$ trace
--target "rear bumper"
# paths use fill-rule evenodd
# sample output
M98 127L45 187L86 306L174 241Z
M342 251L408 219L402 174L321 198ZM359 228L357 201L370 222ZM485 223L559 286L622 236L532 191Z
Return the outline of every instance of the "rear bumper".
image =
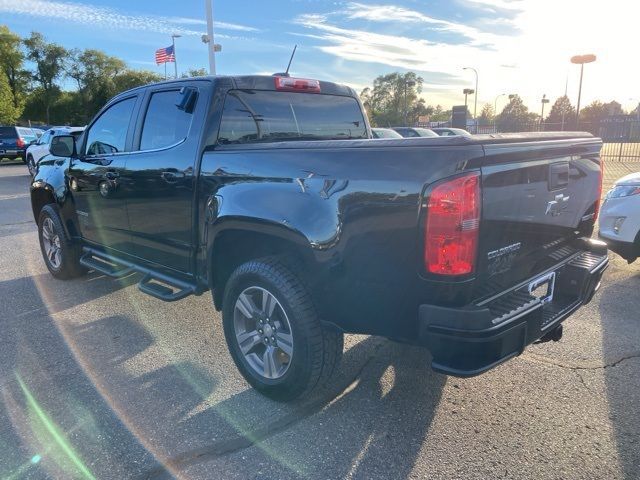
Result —
M24 159L25 157L26 150L12 149L13 148L5 149L1 147L0 148L0 158L7 158L14 159L19 157Z
M546 303L528 293L529 281L480 304L458 309L447 308L423 304L419 308L420 336L421 343L426 344L432 355L432 369L442 373L463 377L478 375L523 352L526 347L558 327L562 321L583 305L589 302L599 287L602 275L608 265L606 246L600 242L589 241L590 250L581 252L553 268L556 275L553 299Z

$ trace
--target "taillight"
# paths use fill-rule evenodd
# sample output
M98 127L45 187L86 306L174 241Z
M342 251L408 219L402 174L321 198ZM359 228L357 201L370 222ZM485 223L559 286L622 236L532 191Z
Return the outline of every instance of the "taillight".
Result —
M594 215L593 219L595 224L597 220L600 208L602 193L603 185L604 163L603 159L600 159L599 179L598 192L597 198L595 204L594 211Z
M320 82L317 80L294 78L277 76L274 78L276 90L291 91L300 91L310 93L320 93Z
M17 138L16 142L16 146L19 148L24 148L26 144L25 143L21 138Z
M460 275L472 273L475 269L479 232L481 206L480 175L478 171L436 184L428 198L424 242L424 259L426 270L431 273L445 275Z

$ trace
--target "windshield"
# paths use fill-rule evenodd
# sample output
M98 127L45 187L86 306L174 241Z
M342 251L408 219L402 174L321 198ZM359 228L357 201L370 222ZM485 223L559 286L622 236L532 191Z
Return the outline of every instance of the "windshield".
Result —
M393 130L376 128L377 129L372 129L373 137L376 138L402 138L402 136Z
M420 137L438 137L439 135L433 131L429 129L423 128L415 128L414 130L417 132Z
M283 92L252 90L234 90L227 93L218 138L219 144L237 144L280 141L305 140L359 139L368 138L365 122L359 105L356 99L352 97L292 92Z

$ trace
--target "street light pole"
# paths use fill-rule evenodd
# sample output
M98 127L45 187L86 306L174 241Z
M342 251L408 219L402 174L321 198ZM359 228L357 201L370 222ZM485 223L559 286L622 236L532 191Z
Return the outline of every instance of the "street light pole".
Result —
M467 121L466 123L468 109L467 108L467 99L469 94L474 94L476 90L472 89L466 88L464 90L463 88L463 93L465 96L465 129L467 126ZM477 133L477 126L476 124L475 133Z
M175 38L179 38L182 36L179 34L172 34L171 36L172 40L172 44L174 57L174 64L175 76L176 80L178 78L177 59L176 51L175 46Z
M497 101L500 97L508 95L505 93L501 93L503 94L499 94L495 99L494 104L494 117L497 116Z
M213 25L213 0L205 0L207 23L207 38L208 36L207 46L209 61L209 71L210 75L216 75L215 54L215 47Z
M545 104L549 103L549 99L546 98L546 94L543 94L543 96L541 100L542 107L541 108L541 116L540 125L542 126L544 122L544 112Z
M576 64L580 64L581 68L580 73L580 77L578 98L576 110L576 130L579 125L579 118L581 97L581 93L583 77L584 65L586 63L591 63L596 60L596 56L592 54L588 54L584 55L578 55L571 57L571 63Z
M475 133L477 133L477 105L478 77L478 73L476 69L471 67L464 67L463 70L472 70L475 74L475 84L474 105L474 120L476 123Z

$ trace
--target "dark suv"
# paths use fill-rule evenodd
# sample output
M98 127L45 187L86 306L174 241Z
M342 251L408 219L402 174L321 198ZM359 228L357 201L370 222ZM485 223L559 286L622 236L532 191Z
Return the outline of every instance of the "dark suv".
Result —
M26 127L6 126L0 126L0 158L7 158L11 159L20 158L26 163L26 149L32 141L34 141L38 138L31 128Z

